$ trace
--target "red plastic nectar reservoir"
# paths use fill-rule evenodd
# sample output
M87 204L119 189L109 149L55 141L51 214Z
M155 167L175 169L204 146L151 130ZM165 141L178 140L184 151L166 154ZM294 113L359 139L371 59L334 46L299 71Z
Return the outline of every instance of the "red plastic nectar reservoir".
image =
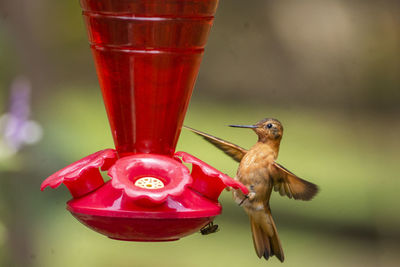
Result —
M222 213L218 198L223 189L228 186L247 192L247 188L186 152L174 152L197 75L202 57L219 0L80 0L106 109L116 149L108 149L94 153L72 164L52 175L43 182L42 189L47 186L56 187L63 183L69 189L73 198L67 204L67 209L80 221L92 229L114 239L140 241L162 241L175 240L195 232L212 221L215 216ZM107 171L112 180L104 183L99 170ZM192 163L192 172L181 162Z
M120 155L132 153L156 153L172 156L174 151L199 69L200 64L218 2L217 0L107 0L81 0L84 17L88 31L89 39L94 56L98 75L117 151Z

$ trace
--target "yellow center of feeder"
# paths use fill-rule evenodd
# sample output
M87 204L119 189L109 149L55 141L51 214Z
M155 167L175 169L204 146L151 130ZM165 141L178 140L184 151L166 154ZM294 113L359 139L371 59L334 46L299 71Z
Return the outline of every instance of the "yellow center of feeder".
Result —
M135 181L135 186L142 188L149 189L159 189L164 187L164 183L161 180L154 177L143 177Z

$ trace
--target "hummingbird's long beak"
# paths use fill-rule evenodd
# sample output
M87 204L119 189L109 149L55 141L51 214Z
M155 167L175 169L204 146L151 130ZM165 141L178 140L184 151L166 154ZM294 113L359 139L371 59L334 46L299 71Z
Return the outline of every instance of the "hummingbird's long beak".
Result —
M245 128L257 128L257 126L255 125L227 125L230 127Z

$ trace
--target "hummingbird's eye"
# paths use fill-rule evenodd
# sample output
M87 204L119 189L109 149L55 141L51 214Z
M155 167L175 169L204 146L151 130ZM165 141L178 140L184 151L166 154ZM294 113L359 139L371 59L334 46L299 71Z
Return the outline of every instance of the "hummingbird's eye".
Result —
M267 129L268 127L268 129L272 128L273 125L270 123L269 122L266 126Z

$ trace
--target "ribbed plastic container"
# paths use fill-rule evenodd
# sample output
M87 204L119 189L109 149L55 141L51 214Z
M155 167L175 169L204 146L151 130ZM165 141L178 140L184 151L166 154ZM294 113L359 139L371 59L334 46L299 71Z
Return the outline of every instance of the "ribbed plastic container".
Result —
M135 153L149 153L173 155L187 108L198 73L203 53L213 21L214 16L219 0L80 0L90 42L94 57L98 76L116 148L120 156Z

